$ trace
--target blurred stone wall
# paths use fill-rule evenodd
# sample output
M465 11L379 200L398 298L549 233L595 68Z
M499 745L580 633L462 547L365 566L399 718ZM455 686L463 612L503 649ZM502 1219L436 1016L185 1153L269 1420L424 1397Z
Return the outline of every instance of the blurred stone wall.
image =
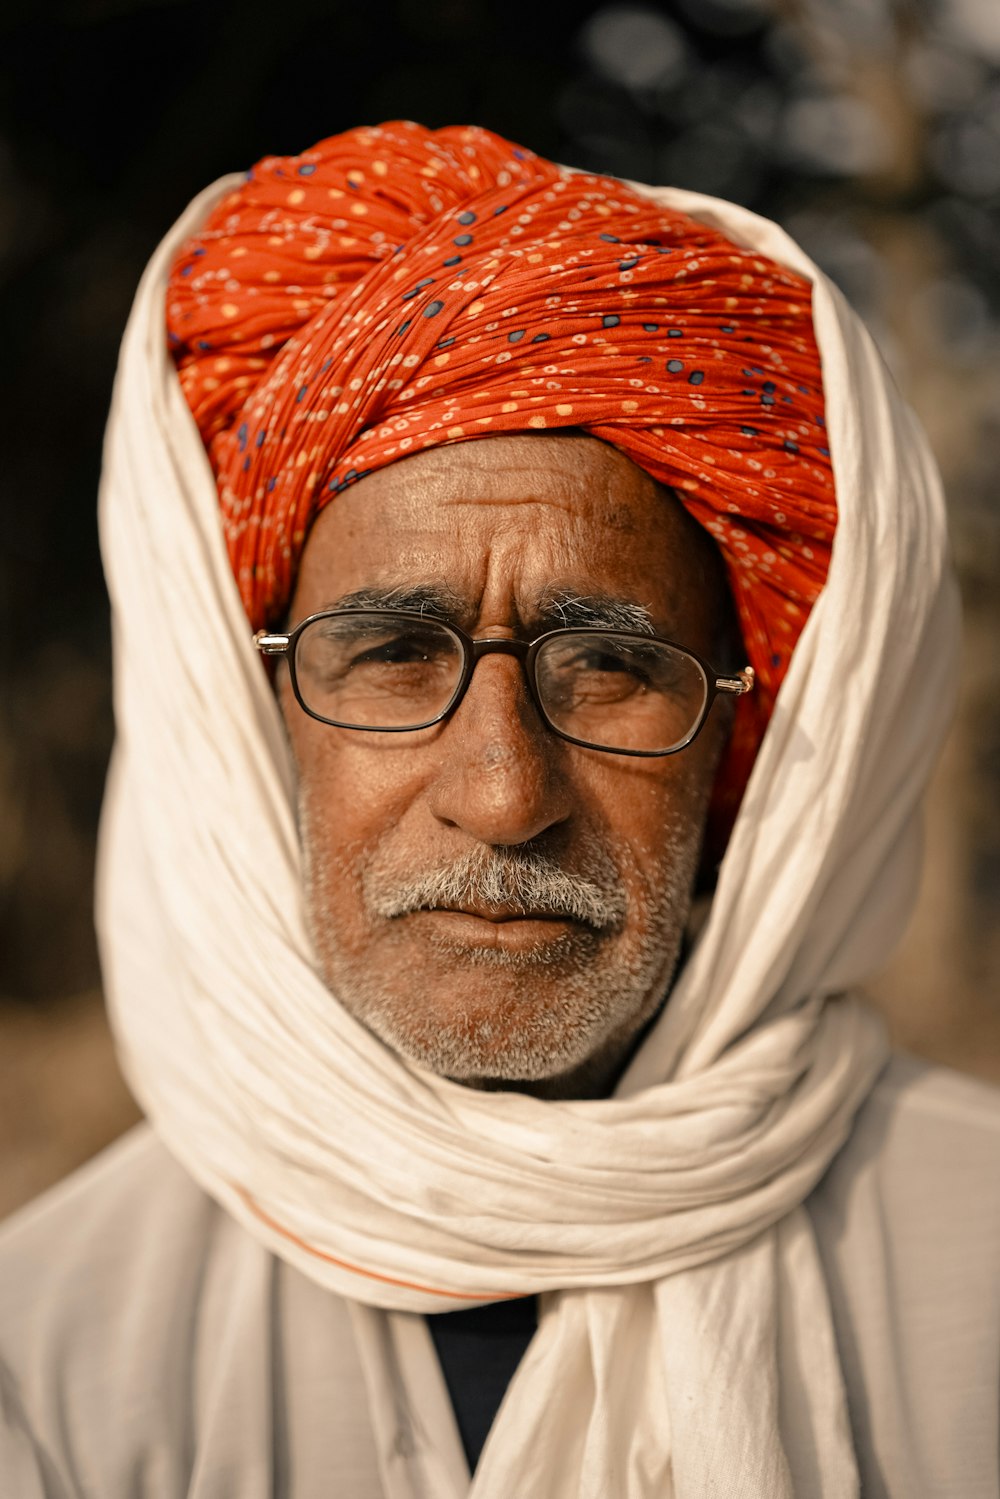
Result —
M967 648L958 721L930 795L924 889L909 937L875 991L901 1044L927 1056L1000 1080L1000 668L997 664L1000 497L1000 5L992 0L686 0L654 5L503 0L386 0L372 26L369 7L304 0L194 3L190 0L65 0L43 10L9 2L0 21L0 310L7 354L0 367L2 419L0 595L5 632L0 689L0 1213L14 1207L112 1138L136 1116L114 1064L103 1018L91 917L94 833L111 734L107 617L97 556L94 505L101 437L118 342L141 266L172 219L203 184L268 152L296 152L327 133L388 117L483 123L566 163L728 196L783 222L862 311L900 384L924 420L945 475L966 613Z

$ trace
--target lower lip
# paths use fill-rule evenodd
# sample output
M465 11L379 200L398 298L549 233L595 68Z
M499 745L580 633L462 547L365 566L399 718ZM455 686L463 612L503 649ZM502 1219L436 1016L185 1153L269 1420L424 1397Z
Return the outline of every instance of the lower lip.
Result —
M452 947L463 946L472 949L491 949L513 953L527 953L557 944L565 944L567 937L583 933L580 924L565 918L515 917L499 920L491 920L467 913L448 910L411 912L405 919L423 929L431 939Z

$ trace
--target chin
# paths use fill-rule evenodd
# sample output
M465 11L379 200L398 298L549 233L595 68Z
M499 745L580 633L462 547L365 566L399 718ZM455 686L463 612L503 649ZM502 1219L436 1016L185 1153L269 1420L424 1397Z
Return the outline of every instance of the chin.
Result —
M460 1082L483 1085L540 1081L558 1076L587 1061L606 1039L600 1027L567 1027L554 1016L542 1021L517 1013L519 1006L514 1011L484 1018L468 1012L443 1018L432 1015L431 1024L415 1023L413 1017L386 1009L360 1017L392 1049L425 1070Z
M394 983L388 974L381 983L370 965L364 973L345 972L341 964L326 965L328 986L342 1004L392 1050L426 1071L478 1088L529 1091L544 1096L581 1096L606 1091L665 993L676 954L663 955L655 976L630 970L628 965L593 962L575 971L558 964L519 963L479 953L475 962L421 964L421 992L415 992L412 967Z

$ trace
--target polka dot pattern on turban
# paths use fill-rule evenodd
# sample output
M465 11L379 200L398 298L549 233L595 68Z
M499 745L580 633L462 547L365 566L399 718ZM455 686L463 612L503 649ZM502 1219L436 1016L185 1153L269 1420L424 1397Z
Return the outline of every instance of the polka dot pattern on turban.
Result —
M226 541L249 619L255 628L283 620L306 536L319 511L355 479L423 447L506 433L576 427L614 445L677 495L713 536L723 553L757 690L739 703L733 739L719 781L715 818L730 821L795 643L826 576L836 516L819 359L811 321L810 287L802 277L608 178L563 169L482 129L455 127L434 131L400 122L338 135L295 157L263 159L217 206L174 263L168 294L168 333L183 389L208 449L218 483Z

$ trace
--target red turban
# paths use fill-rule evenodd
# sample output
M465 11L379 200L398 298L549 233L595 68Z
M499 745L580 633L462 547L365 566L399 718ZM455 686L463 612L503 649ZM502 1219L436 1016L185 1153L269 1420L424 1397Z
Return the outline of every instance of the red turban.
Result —
M677 494L688 511L713 535L723 553L757 690L739 702L733 740L719 779L716 817L725 824L735 809L795 642L827 573L836 508L808 283L800 276L612 179L563 169L482 129L395 123L336 135L297 157L265 158L217 206L174 264L168 295L168 330L180 378L217 475L227 546L251 625L276 625L285 615L305 537L320 510L353 480L423 447L505 433L573 426L613 445Z

